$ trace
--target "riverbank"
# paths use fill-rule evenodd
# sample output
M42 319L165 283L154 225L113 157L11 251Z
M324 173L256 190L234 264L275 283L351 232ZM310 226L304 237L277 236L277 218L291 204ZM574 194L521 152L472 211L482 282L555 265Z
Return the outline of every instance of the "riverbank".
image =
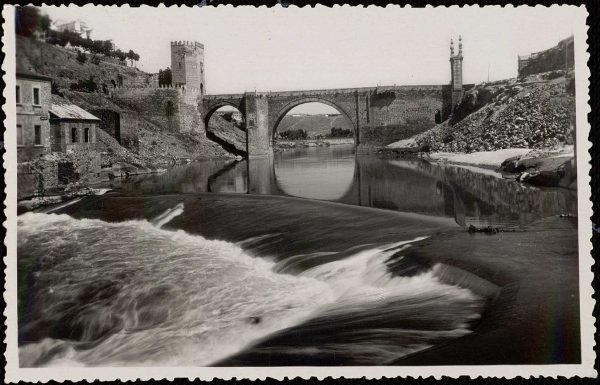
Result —
M208 238L237 242L251 255L262 256L269 255L279 262L298 255L321 255L316 257L298 260L297 267L303 270L315 265L346 257L374 245L411 239L424 235L431 236L408 249L405 258L426 261L430 265L441 263L467 271L501 288L500 294L488 306L471 334L394 361L395 365L476 364L517 363L521 364L574 363L579 361L577 247L576 222L569 218L549 217L528 227L526 231L494 234L471 234L448 219L294 198L246 195L214 194L177 195L144 197L124 197L110 193L103 196L87 198L57 211L78 218L94 218L119 222L134 219L150 219L182 203L183 213L164 225L171 230L179 229ZM325 355L316 360L308 352L289 355L268 353L278 349L266 336L260 344L260 350L250 347L220 363L253 365L344 364L339 357ZM257 216L261 217L260 226L255 225ZM375 227L378 231L364 231ZM293 334L296 326L288 331Z
M290 140L285 140L279 139L274 144L274 150L279 151L287 149L299 148L318 147L342 145L355 144L355 138L324 138L322 139Z

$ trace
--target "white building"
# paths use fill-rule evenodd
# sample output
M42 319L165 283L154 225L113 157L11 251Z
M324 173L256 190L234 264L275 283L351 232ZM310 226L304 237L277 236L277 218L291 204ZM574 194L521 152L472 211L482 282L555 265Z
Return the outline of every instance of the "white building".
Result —
M92 29L87 26L84 22L80 20L65 22L58 22L55 29L60 32L67 31L74 32L83 38L91 38Z

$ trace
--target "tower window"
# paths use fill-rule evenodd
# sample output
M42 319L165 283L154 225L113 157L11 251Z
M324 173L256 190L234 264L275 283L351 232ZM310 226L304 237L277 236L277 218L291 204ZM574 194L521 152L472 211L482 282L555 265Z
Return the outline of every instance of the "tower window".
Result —
M183 68L182 67L182 63L180 62L178 62L179 69Z
M16 103L19 104L21 103L21 92L20 87L18 84L16 87Z

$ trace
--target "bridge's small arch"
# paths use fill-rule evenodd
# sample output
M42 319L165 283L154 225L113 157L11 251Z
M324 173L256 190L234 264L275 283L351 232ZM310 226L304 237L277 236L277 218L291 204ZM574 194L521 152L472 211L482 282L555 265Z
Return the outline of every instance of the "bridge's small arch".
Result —
M221 102L210 107L208 111L204 114L204 118L205 126L208 127L210 122L210 120L214 113L225 110L229 111L231 110L235 110L239 111L242 116L243 123L245 120L245 115L243 110L240 106L230 102Z
M357 130L355 124L349 113L345 109L334 103L328 100L319 98L309 97L292 101L285 106L276 114L276 118L271 128L272 141L276 141L280 130L281 124L285 117L297 110L302 106L319 105L324 105L330 107L330 111L334 111L340 114L343 118L346 124L352 131L352 135L356 144Z
M215 107L207 114L205 122L206 132L207 138L217 143L227 151L233 154L243 156L247 156L247 134L245 130L245 125L244 116L240 110L235 106L229 104L225 104L219 107Z

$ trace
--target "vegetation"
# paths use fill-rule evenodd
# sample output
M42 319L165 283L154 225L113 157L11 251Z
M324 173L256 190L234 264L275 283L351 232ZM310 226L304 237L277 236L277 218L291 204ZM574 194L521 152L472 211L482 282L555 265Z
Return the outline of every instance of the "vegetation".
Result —
M297 129L299 130L290 130L284 131L279 133L279 137L282 139L295 140L303 140L308 138L307 132L306 131L302 129Z
M346 129L334 127L332 127L331 130L329 137L332 138L346 138L353 137L353 131L350 129Z
M28 6L17 7L15 16L16 26L16 33L21 36L32 37L36 31L42 32L46 34L46 42L54 45L58 45L64 47L68 44L74 47L78 47L92 54L101 54L108 57L116 57L123 63L128 59L132 61L139 61L140 56L132 50L125 52L115 48L111 40L93 40L89 38L84 38L77 33L72 31L58 31L51 29L51 18L47 15L42 15L37 7ZM85 60L78 57L78 61L83 63L87 58Z
M97 85L94 80L92 76L90 78L84 81L80 80L76 83L72 83L69 88L74 91L77 91L90 93L94 92L98 89L98 85Z
M77 53L76 60L80 63L82 64L86 62L87 60L87 56L82 52L78 50Z
M15 14L15 32L19 35L27 37L33 36L34 32L37 30L44 32L49 32L51 21L48 15L41 15L38 8L29 6L24 7L16 7Z
M167 67L165 70L159 70L158 76L158 80L159 86L171 86L172 84L172 74L171 69Z

